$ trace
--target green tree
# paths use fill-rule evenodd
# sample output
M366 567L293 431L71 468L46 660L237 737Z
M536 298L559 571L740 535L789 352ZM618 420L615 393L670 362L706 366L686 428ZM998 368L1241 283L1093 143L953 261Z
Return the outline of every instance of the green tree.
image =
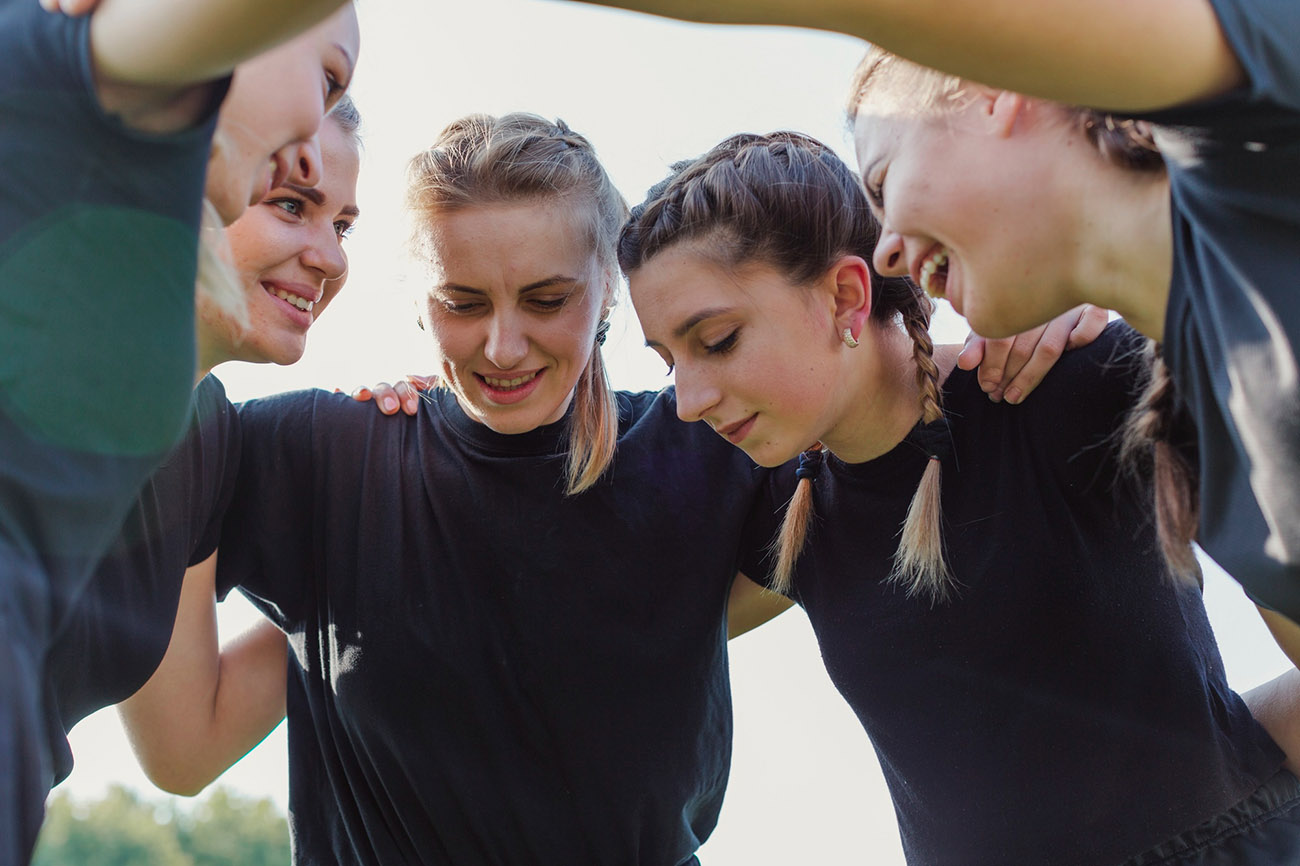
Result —
M219 787L191 809L180 810L147 802L126 788L113 786L103 799L82 804L61 793L48 803L46 822L31 866L288 866L290 859L287 822L269 799L256 800L238 797Z
M193 860L182 850L169 818L125 788L114 786L103 799L83 806L78 806L65 795L57 795L49 805L46 822L33 861L33 866L156 866L191 866Z

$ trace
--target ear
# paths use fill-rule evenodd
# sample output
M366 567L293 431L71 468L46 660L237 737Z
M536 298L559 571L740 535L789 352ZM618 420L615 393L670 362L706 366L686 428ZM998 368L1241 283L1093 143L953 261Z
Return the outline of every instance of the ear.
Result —
M837 337L847 327L855 338L860 337L870 315L872 304L871 272L866 261L858 256L844 256L833 264L827 275L834 287L834 319Z
M992 93L985 103L985 112L991 132L998 137L1003 138L1010 136L1017 124L1024 116L1027 103L1026 97L1013 91L999 90Z

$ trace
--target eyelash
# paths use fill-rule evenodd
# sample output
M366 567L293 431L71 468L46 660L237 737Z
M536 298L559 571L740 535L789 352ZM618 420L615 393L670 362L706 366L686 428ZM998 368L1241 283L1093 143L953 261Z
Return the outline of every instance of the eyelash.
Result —
M438 301L449 313L464 314L472 313L484 305L480 302L475 301L459 302L448 299ZM529 302L540 312L545 313L556 312L568 302L569 296L553 299L545 298L530 299Z
M738 337L739 330L738 328L714 344L704 346L705 351L711 355L724 355L734 350L736 346Z
M335 232L341 241L351 235L354 229L355 224L341 220L334 223Z
M885 175L881 175L878 181L865 183L866 192L870 201L878 210L884 210L883 184Z
M289 214L296 217L301 217L306 204L301 198L293 197L278 197L280 198L270 199L265 202L266 204L277 207ZM286 205L292 205L293 209L286 207Z

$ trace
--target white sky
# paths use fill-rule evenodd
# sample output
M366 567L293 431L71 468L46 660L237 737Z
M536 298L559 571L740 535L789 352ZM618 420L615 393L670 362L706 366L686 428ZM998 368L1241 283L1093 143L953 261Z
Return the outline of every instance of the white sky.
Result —
M430 143L445 124L465 113L525 110L563 119L593 141L615 181L633 204L678 159L697 155L733 132L797 128L833 145L853 164L841 114L844 92L864 45L854 40L806 31L697 27L571 3L530 0L477 0L453 4L414 0L366 0L360 6L364 48L353 92L364 118L366 140L359 194L363 215L349 243L351 282L313 330L308 355L292 369L229 363L218 370L233 400L307 386L346 388L430 370L425 336L415 328L414 282L405 276L400 198L405 160ZM731 645L737 736L731 783L718 829L700 853L704 866L799 863L903 864L893 812L873 751L856 720L827 680L805 618L796 610ZM1205 597L1232 683L1240 692L1281 672L1287 665L1235 584L1210 567ZM61 789L86 798L119 781L162 800L139 772L111 709L86 719L72 734L77 767ZM662 362L646 347L625 298L606 350L616 388L659 388L667 383ZM222 778L220 784L288 806L284 726ZM229 634L257 617L242 600L223 604L222 626ZM959 341L966 333L960 319L945 307L934 330L939 341Z

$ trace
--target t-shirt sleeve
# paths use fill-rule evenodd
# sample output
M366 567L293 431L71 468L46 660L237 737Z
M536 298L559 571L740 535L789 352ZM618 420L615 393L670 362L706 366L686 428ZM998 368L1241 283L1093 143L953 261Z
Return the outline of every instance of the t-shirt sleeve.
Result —
M1046 379L1018 410L1024 412L1032 440L1046 463L1061 473L1067 488L1086 490L1096 483L1111 484L1119 472L1120 437L1131 410L1146 384L1145 339L1123 321L1114 321L1091 345L1065 353Z
M1300 110L1300 13L1300 5L1292 0L1211 0L1223 32L1246 73L1251 99L1284 105L1293 110Z
M224 388L216 378L209 376L200 383L197 404L197 416L198 434L202 443L201 460L204 474L210 474L210 490L205 488L205 495L211 495L211 504L202 523L195 527L195 542L188 565L193 566L206 560L218 548L223 520L234 494L240 458L240 429L238 413L226 397ZM217 597L223 600L232 588L231 583L217 584Z
M770 472L765 482L758 492L742 532L739 571L756 583L770 588L773 569L776 561L773 551L775 541L785 515L788 502L795 489L794 465L793 461Z
M316 393L307 391L250 401L237 407L241 449L236 479L221 527L217 582L219 588L239 587L259 609L286 630L301 621L314 595L312 562L314 495L312 471L313 435Z

